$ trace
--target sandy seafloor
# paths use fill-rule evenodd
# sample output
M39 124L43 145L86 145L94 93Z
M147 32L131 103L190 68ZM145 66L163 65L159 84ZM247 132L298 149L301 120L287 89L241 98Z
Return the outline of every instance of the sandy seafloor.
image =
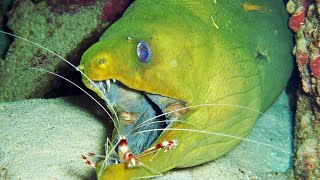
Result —
M9 103L0 103L0 179L56 179L60 180L65 179L95 179L94 169L86 165L82 162L81 155L84 152L95 152L103 154L103 146L109 130L106 126L105 120L96 114L101 114L101 109L93 110L93 102L87 97L79 96L74 98L42 99L28 100ZM267 111L268 116L262 116L258 121L249 139L267 143L277 147L269 147L259 144L251 142L244 142L232 151L220 159L196 167L171 171L165 174L159 179L185 179L189 180L194 179L226 179L230 180L243 179L290 179L283 173L291 166L291 148L292 144L291 131L291 118L288 97L284 92L276 103Z

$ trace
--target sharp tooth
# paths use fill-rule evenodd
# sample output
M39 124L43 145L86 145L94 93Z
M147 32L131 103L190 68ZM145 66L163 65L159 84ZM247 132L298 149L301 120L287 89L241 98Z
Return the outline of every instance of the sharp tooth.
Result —
M105 83L106 81L107 88L107 92L110 92L110 87L111 85L110 80L106 80Z
M99 82L99 87L103 94L106 94L106 90L103 82Z
M116 83L116 79L113 79L113 82Z
M104 85L103 82L99 82L99 86L100 90L103 90L104 89Z
M91 87L95 87L94 84L94 82L90 81L90 85Z

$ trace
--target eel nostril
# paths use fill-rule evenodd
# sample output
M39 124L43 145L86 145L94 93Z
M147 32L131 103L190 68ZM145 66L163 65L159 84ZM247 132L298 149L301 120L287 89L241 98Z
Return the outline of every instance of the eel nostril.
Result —
M99 59L98 62L101 66L102 65L106 63L106 60L104 59Z

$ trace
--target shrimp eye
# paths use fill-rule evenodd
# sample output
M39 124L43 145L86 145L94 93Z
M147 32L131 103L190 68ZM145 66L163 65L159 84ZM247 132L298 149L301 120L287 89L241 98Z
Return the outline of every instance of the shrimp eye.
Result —
M137 46L137 55L139 59L140 62L146 63L150 61L152 53L151 50L150 46L145 42L139 42Z

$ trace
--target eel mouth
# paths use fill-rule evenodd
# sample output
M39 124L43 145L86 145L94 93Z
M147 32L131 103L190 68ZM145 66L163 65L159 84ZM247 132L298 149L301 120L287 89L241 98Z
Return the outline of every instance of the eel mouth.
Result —
M101 81L93 81L87 84L88 88L96 92L101 98L106 99L112 104L112 107L107 103L109 109L113 108L120 122L115 123L116 128L113 133L112 142L115 143L119 135L124 135L128 140L128 144L131 151L135 154L139 154L148 148L161 134L163 129L170 127L170 125L184 119L187 113L187 107L186 109L187 102L181 100L175 99L158 94L154 94L150 92L141 91L130 88L116 79L109 79ZM114 119L116 119L115 114L113 114ZM154 129L156 131L149 131ZM114 132L118 130L119 132Z

